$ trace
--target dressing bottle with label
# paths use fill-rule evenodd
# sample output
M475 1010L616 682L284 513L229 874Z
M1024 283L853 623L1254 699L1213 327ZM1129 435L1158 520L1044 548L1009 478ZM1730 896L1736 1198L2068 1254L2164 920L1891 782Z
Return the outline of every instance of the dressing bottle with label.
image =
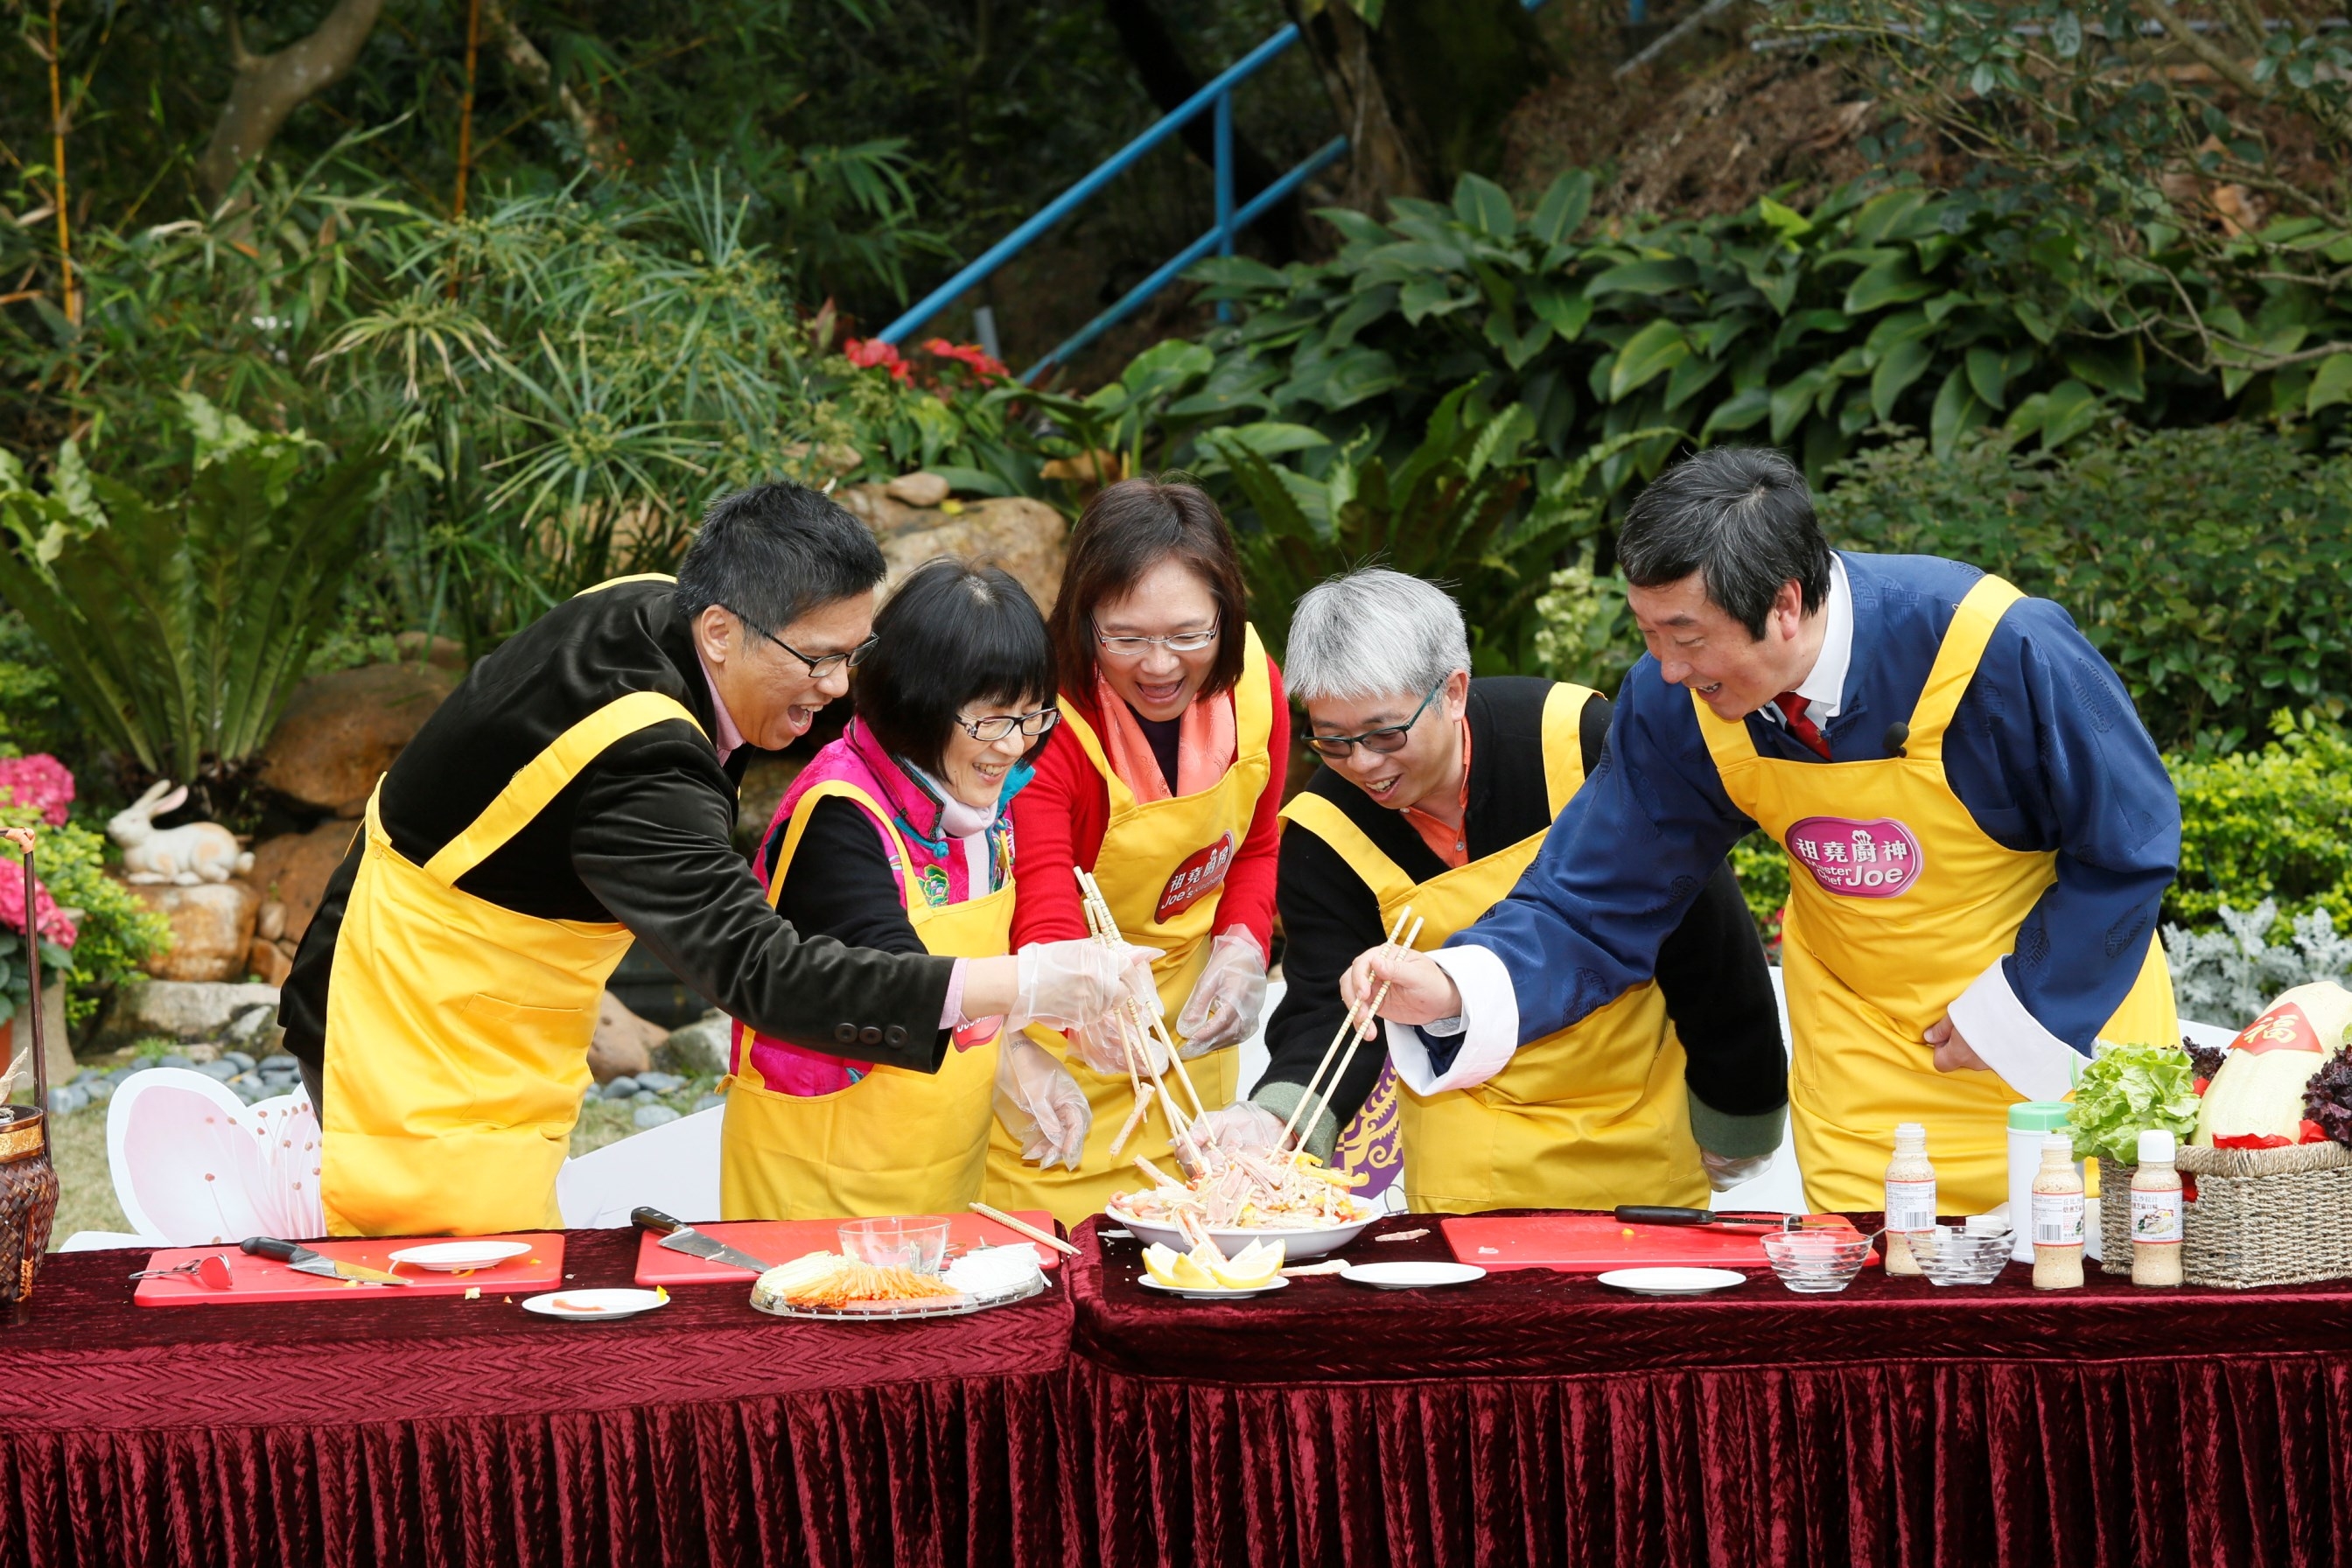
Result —
M1895 1129L1894 1155L1887 1167L1885 1181L1885 1270L1889 1275L1918 1276L1922 1271L1909 1247L1908 1234L1933 1228L1937 1222L1937 1202L1936 1175L1927 1152L1924 1124L1906 1121Z
M2084 1284L2083 1258L2085 1221L2085 1200L2083 1176L2074 1164L2071 1135L2052 1132L2043 1138L2041 1164L2032 1184L2032 1215L2034 1258L2032 1283L2036 1289L2081 1288Z
M2170 1286L2183 1284L2183 1185L2174 1165L2175 1138L2169 1131L2151 1130L2137 1134L2137 1162L2130 1190L2131 1238L2133 1245L2131 1278L2136 1286Z

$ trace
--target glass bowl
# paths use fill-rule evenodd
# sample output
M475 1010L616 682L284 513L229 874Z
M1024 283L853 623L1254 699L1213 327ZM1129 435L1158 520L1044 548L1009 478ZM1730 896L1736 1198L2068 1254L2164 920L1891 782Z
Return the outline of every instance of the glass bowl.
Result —
M1939 1226L1909 1234L1912 1253L1922 1272L1937 1286L1990 1284L1996 1279L2010 1261L2014 1232L2005 1229L1994 1234L1966 1234L1959 1227Z
M1760 1244L1775 1273L1790 1290L1801 1293L1827 1293L1843 1290L1859 1273L1873 1246L1871 1237L1841 1230L1801 1230L1763 1236Z
M844 1255L856 1261L882 1267L904 1267L919 1274L936 1275L942 1270L951 1222L931 1215L864 1219L843 1223L837 1232Z

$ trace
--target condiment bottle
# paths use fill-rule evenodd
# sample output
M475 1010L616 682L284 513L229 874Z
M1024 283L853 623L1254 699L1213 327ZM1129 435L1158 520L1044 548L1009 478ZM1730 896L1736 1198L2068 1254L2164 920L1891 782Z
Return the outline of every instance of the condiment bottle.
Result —
M2072 1105L2060 1101L2028 1101L2010 1106L2007 1119L2008 1212L2014 1233L2011 1260L2030 1264L2032 1260L2032 1187L2040 1166L2042 1142L2046 1133L2069 1131Z
M2062 1132L2044 1135L2041 1164L2032 1185L2032 1215L2034 1258L2032 1282L2036 1289L2077 1289L2084 1285L2083 1257L2085 1204L2084 1180L2074 1164L2071 1137Z
M1917 1276L1923 1271L1910 1250L1908 1234L1933 1228L1937 1221L1937 1177L1927 1152L1925 1125L1912 1121L1897 1125L1895 1137L1895 1152L1885 1176L1885 1268L1886 1274Z
M2137 1134L2137 1162L2130 1190L2133 1283L2144 1286L2170 1286L2183 1284L2183 1186L2174 1164L2175 1137L2169 1131L2151 1130Z

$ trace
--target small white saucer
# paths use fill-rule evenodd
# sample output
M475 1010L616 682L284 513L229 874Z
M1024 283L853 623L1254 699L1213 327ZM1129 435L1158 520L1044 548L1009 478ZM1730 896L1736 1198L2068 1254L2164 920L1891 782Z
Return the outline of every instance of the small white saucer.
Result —
M667 1296L654 1290L623 1288L558 1290L529 1298L520 1303L525 1310L567 1321L605 1322L617 1321L666 1305Z
M1683 1267L1622 1268L1601 1274L1597 1281L1604 1286L1638 1294L1660 1296L1699 1295L1744 1284L1747 1276L1728 1269Z
M1277 1274L1265 1285L1245 1289L1205 1289L1169 1286L1144 1275L1137 1281L1145 1288L1158 1292L1174 1294L1187 1300L1230 1300L1245 1299L1286 1288L1292 1281Z
M1464 1284L1484 1278L1487 1271L1480 1267L1454 1262L1431 1261L1402 1261L1398 1262L1349 1263L1340 1271L1341 1277L1350 1282L1383 1289L1424 1289Z
M453 1273L491 1267L532 1250L531 1243L516 1241L457 1240L400 1248L389 1254L393 1262L433 1271Z

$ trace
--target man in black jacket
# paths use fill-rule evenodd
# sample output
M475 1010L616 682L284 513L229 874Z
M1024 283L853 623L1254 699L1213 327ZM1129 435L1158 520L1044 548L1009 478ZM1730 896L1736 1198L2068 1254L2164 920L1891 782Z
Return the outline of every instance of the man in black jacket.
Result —
M771 483L719 501L688 550L677 577L621 578L561 605L477 664L381 781L362 833L331 883L286 985L281 1017L324 1126L322 1186L330 1229L340 1234L477 1233L556 1223L551 1188L589 1080L584 1060L604 983L634 938L694 989L758 1030L828 1052L935 1071L961 1018L1098 1017L1121 983L1121 963L1071 942L994 960L884 953L801 936L769 907L731 840L740 776L754 752L786 747L838 695L866 647L883 557L862 523L825 498L796 485Z
M1356 955L1381 943L1406 903L1425 921L1420 945L1432 948L1507 894L1567 798L1603 760L1610 701L1587 689L1531 678L1472 679L1462 615L1443 590L1393 572L1371 568L1322 584L1299 603L1286 650L1286 686L1307 710L1306 742L1326 760L1286 809L1276 896L1284 924L1286 994L1265 1029L1270 1063L1249 1104L1217 1113L1214 1131L1244 1144L1264 1141L1294 1113L1346 1014L1338 982ZM1581 1027L1523 1050L1508 1069L1472 1090L1424 1061L1394 1061L1407 1187L1414 1210L1703 1203L1709 1184L1723 1189L1761 1173L1780 1142L1786 1102L1784 1054L1764 954L1728 866L1719 866L1662 956L1656 984L1633 988ZM1370 1045L1299 1122L1307 1149L1324 1155L1370 1096L1391 1093L1379 1047Z

